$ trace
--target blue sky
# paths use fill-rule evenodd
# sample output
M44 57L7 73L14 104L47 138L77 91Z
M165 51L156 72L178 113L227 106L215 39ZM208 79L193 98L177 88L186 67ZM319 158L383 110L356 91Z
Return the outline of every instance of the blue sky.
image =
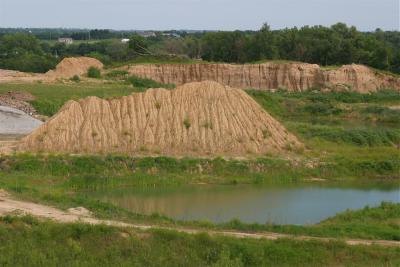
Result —
M361 30L374 30L378 27L387 30L399 30L399 0L259 0L0 0L0 27L54 27L79 28L141 29L145 30L152 29L156 30L179 29L230 30L241 29L257 29L266 21L275 29L287 27L309 25L330 25L340 21L355 26Z

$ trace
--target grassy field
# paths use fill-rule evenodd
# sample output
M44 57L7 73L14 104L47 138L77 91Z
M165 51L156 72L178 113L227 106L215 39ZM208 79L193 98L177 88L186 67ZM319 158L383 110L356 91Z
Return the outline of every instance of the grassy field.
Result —
M63 225L50 222L41 222L29 217L18 218L12 217L0 218L0 266L7 266L162 266L309 266L396 266L400 264L400 248L391 248L360 246L349 247L339 242L333 242L323 243L314 241L306 242L283 240L276 241L241 239L236 239L225 237L211 237L205 234L189 235L172 231L158 230L143 232L131 229L121 229L103 226L92 226L80 224L69 224Z
M301 139L306 145L305 151L294 151L288 156L272 156L243 160L217 158L209 159L154 157L137 158L119 155L82 155L78 156L60 155L37 155L21 154L0 157L0 186L18 198L48 204L63 209L82 206L93 212L96 217L139 223L155 223L160 225L210 229L231 229L245 231L270 231L301 235L346 238L400 240L400 204L382 203L379 207L341 213L318 224L305 226L262 224L245 224L236 220L223 224L217 225L206 222L181 222L156 214L148 216L134 213L108 203L104 203L85 193L99 190L112 190L120 188L175 187L188 184L248 184L293 183L314 178L320 178L341 183L353 182L398 184L400 169L400 154L396 144L400 144L400 111L390 107L400 103L400 94L390 90L364 95L356 93L325 93L317 92L289 93L282 91L274 93L249 90L249 94L264 108ZM6 217L0 220L0 265L23 266L28 262L34 265L108 265L112 262L117 265L176 266L261 266L265 265L298 266L395 266L400 264L399 249L374 247L348 247L341 243L302 242L286 240L274 242L262 240L240 240L202 235L191 236L168 231L141 232L99 226L73 225L60 225L49 222L39 222L29 217L23 218ZM110 75L108 83L71 82L64 84L0 84L0 92L21 90L30 92L38 98L32 103L41 114L50 116L56 113L67 100L93 95L103 98L111 98L143 91L148 87L160 87L152 81L134 78L121 80Z

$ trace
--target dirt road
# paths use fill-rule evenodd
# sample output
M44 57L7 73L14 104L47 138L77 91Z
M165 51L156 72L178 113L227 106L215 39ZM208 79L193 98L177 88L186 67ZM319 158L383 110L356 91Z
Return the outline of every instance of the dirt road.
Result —
M211 235L220 235L238 238L246 238L261 239L276 240L282 238L304 241L310 241L312 240L325 242L334 241L342 241L348 245L377 245L389 247L400 247L400 241L376 240L346 239L327 238L321 237L301 236L297 236L286 234L267 232L253 233L249 233L233 231L211 230L204 230L173 227L166 227L154 225L147 225L124 223L125 222L98 219L91 216L90 212L83 208L77 208L64 211L48 206L14 199L6 192L0 189L0 216L4 216L8 214L30 215L53 220L62 223L69 223L78 222L96 225L106 225L118 227L129 227L142 230L157 229L171 230L191 234L196 234L206 232Z

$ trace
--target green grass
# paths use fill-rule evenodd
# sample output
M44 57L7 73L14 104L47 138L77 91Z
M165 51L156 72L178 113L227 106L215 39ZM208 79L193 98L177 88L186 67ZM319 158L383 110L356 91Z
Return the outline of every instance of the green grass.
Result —
M400 103L400 93L393 91L385 90L369 94L362 94L351 92L334 92L330 93L314 92L292 93L281 91L274 93L251 90L247 92L265 109L277 118L293 132L302 138L305 143L313 139L321 139L335 143L363 146L393 146L400 143L400 112L397 110L392 110L386 107L386 105Z
M235 220L218 226L221 228L234 229L244 231L267 231L284 233L298 235L306 235L322 237L326 237L370 239L395 240L400 242L400 204L384 202L378 207L366 207L360 210L350 210L340 213L317 224L313 225L300 226L296 225L279 225L245 224Z
M97 96L104 99L122 96L132 94L130 93L141 91L140 88L134 88L128 84L122 83L91 84L80 82L81 83L55 84L41 84L37 83L27 84L0 84L0 94L10 91L26 91L31 93L37 98L32 103L39 113L44 115L51 116L55 114L62 106L66 102L71 99L76 100L89 96Z
M338 126L316 125L304 123L297 123L289 128L293 130L305 139L318 138L337 143L350 144L360 146L392 146L395 144L400 144L400 129L382 128L363 128L359 127L354 129Z
M135 87L146 89L149 88L169 88L171 89L175 87L175 85L171 84L166 84L160 83L150 79L142 78L133 75L127 78L127 82L131 84Z
M216 236L211 237L205 234L191 235L164 230L156 230L143 232L132 229L122 229L104 226L93 226L81 224L59 224L51 222L41 222L29 217L18 218L14 217L5 217L0 220L0 265L5 266L130 266L301 266L336 266L340 265L357 266L395 266L400 264L400 248L387 248L375 246L347 246L340 242L294 241L282 239L277 241L242 239L238 239Z
M220 225L200 222L177 222L171 219L156 214L151 216L136 214L111 204L99 201L95 196L86 193L104 190L112 191L124 188L155 188L176 187L187 184L206 183L226 184L261 183L291 183L305 178L318 177L323 173L326 178L334 173L347 176L357 173L364 178L372 173L386 175L393 172L391 164L399 165L398 161L380 161L364 159L337 159L339 165L324 164L324 169L312 168L306 169L300 166L289 167L289 162L273 158L244 161L218 159L211 159L137 158L118 156L41 156L20 155L3 157L0 162L0 187L23 199L40 202L64 209L73 207L82 206L92 211L97 217L124 221L146 223L154 223L171 226L178 225L197 227L229 229L237 229L245 231L272 231L297 234L305 234L319 236L352 237L371 239L375 238L399 240L399 224L395 224L395 219L400 217L400 204L384 204L380 207L369 210L353 217L346 216L357 220L349 220L341 219L341 224L329 221L313 226L290 226L247 224L235 221ZM372 217L375 209L383 216L373 220L366 217ZM345 181L350 180L346 177Z

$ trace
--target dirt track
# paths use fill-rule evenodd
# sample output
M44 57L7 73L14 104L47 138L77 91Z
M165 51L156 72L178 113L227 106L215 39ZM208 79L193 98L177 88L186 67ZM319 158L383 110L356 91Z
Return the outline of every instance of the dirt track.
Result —
M336 241L342 241L348 245L377 245L389 247L400 247L400 241L377 240L343 239L303 236L297 236L286 234L268 232L256 233L249 233L233 231L203 230L172 227L166 227L154 225L144 225L125 223L120 221L104 220L92 217L89 212L83 208L70 209L67 211L63 211L52 207L34 203L22 201L14 199L4 191L0 189L0 216L4 216L8 214L16 214L21 215L25 214L53 220L62 223L72 223L77 222L86 223L94 225L106 225L118 227L128 227L141 230L158 229L171 230L191 234L197 234L202 232L206 232L211 235L220 235L237 238L243 238L262 239L275 240L283 238L291 239L301 241L319 241L323 242Z

